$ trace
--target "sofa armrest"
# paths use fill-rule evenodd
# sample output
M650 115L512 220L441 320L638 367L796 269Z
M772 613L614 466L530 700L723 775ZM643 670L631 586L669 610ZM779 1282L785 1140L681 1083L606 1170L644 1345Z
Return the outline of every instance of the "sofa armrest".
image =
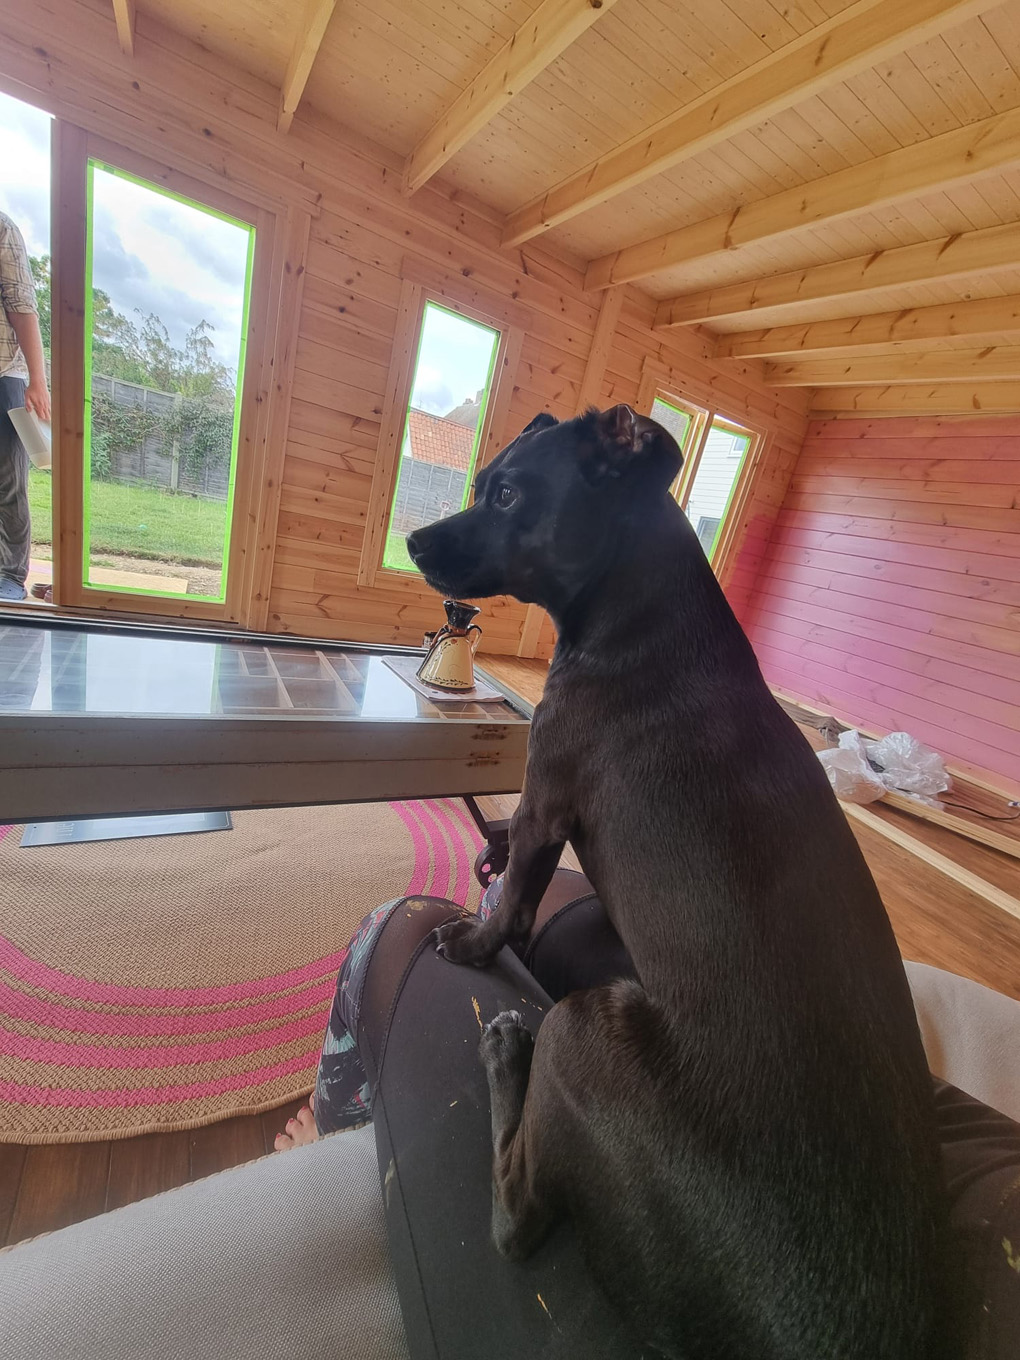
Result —
M1016 1121L1020 1121L1020 1002L969 980L922 963L906 963L905 967L931 1072Z
M388 1256L373 1130L371 1126L253 1162L0 1252L0 1335L4 1360L35 1360L58 1355L65 1360L306 1360L350 1354L370 1360L407 1360L407 1348Z

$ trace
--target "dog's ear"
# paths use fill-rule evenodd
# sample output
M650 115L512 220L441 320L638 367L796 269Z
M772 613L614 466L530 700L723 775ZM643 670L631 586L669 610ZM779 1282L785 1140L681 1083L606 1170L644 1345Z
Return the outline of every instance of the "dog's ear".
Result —
M673 436L654 420L639 414L626 404L620 404L604 412L591 411L584 419L596 438L583 465L586 476L592 483L607 477L619 478L640 470L652 474L667 487L672 482L682 466L682 454Z
M543 411L538 413L520 433L519 438L525 435L536 433L541 430L551 428L560 422L549 412Z

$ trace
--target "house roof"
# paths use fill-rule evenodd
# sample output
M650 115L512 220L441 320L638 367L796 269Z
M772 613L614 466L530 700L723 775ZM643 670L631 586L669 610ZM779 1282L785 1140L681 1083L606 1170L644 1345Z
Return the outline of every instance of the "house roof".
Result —
M412 455L416 460L457 469L467 473L470 464L475 431L452 420L412 408L409 412L408 429Z

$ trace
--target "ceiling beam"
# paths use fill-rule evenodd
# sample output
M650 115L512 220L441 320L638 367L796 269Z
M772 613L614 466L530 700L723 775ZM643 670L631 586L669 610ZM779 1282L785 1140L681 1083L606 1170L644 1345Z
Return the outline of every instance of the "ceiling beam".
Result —
M952 235L759 279L719 286L665 300L657 306L654 324L657 329L700 323L731 315L838 298L915 283L966 277L989 271L1020 266L1020 223L1013 223Z
M734 358L792 356L837 350L845 352L900 346L900 350L942 338L992 336L1020 330L1020 294L842 318L722 336L715 348L715 358Z
M927 387L919 385L818 388L811 396L809 414L814 416L863 415L884 415L1020 414L1020 393L1016 382L980 382L975 384L956 383Z
M827 358L766 364L763 378L767 385L777 387L800 386L812 387L971 381L977 380L1020 379L1020 346L989 346L984 348L931 350L915 353L891 353L850 358ZM1015 385L1014 403L1020 410L1020 385Z
M120 48L125 55L133 58L134 52L134 39L136 16L134 0L113 0L113 8Z
M405 162L403 185L405 193L412 194L424 184L522 90L615 4L617 0L545 0L495 55L419 142Z
M645 130L510 214L504 227L503 245L515 246L614 197L837 83L870 68L878 61L935 36L997 4L997 0L869 0L861 0Z
M971 179L1020 161L1020 107L894 151L718 215L593 260L587 270L585 287L599 289L639 279L698 259L817 226Z
M336 0L307 0L282 87L277 127L280 132L287 132L291 125L329 22L335 8Z

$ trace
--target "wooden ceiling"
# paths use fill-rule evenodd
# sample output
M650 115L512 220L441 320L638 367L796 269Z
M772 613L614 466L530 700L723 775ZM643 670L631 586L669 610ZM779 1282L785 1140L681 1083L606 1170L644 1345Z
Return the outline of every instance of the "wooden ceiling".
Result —
M360 0L168 0L137 0L140 9L281 88L280 128L287 129L299 99L403 157L409 193L434 174L504 214L508 246L532 239L590 261L589 287L632 281L660 300L660 325L702 325L719 335L719 355L764 357L777 384L832 386L1020 380L1020 0L611 0ZM134 0L112 0L128 47Z

